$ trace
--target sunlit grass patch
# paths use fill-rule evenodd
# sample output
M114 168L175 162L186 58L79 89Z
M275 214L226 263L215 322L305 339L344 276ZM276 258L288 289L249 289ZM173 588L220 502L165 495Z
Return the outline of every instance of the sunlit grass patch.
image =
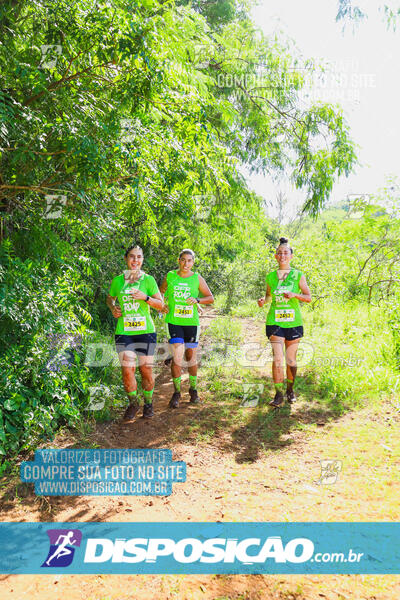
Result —
M240 322L229 317L219 317L214 320L207 329L204 335L216 341L235 343L238 344L241 340L241 330L242 328Z
M262 321L266 319L268 307L260 308L257 303L256 298L255 298L243 304L232 307L231 314L236 317L244 317L242 318L250 317L255 318Z
M341 305L332 304L320 305L317 312L308 312L305 319L305 341L312 346L313 358L305 368L311 375L319 395L337 412L368 403L377 402L381 397L390 393L391 382L396 371L396 359L391 330L382 310L378 307L350 303Z

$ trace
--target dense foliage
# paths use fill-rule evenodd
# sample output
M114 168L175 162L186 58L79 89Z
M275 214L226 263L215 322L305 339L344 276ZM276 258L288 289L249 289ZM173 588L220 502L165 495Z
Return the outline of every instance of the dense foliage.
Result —
M302 71L296 71L297 51L286 39L266 39L249 20L246 5L224 0L219 3L147 0L84 1L80 0L5 0L0 7L0 210L1 221L0 276L1 318L0 341L1 390L0 455L12 454L22 448L30 448L64 422L77 423L88 400L88 389L99 381L99 373L83 364L85 342L97 332L112 332L113 320L103 303L110 279L121 270L123 249L133 241L140 241L146 252L145 268L159 279L173 266L181 246L193 246L199 257L198 268L218 292L229 292L228 311L245 262L257 261L265 242L274 242L277 231L265 217L260 199L247 188L240 166L271 173L285 173L308 195L304 211L315 216L325 204L337 175L350 172L356 160L348 129L340 109L318 103L305 109L296 96L304 83ZM66 369L52 370L48 365L52 352L60 353L64 344L71 349L75 362Z

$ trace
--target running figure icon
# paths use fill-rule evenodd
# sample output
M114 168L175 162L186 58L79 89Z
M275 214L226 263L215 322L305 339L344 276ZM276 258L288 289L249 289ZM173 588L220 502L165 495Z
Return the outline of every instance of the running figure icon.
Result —
M77 540L74 540L73 537L74 533L71 529L66 535L60 535L57 540L56 543L58 546L56 550L50 558L45 562L48 566L52 560L57 557L61 558L63 556L68 555L72 553L71 549L67 547L68 543L72 545L77 543ZM64 540L60 543L61 538Z
M45 561L41 566L46 568L50 567L51 568L67 567L72 563L76 549L81 545L82 537L82 533L80 529L55 529L47 530L47 534L50 542L50 547Z

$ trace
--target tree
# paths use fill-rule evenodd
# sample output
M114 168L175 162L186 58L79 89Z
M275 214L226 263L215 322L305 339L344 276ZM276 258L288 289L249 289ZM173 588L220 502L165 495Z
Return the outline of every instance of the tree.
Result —
M104 302L108 282L121 268L123 249L134 240L144 245L147 268L158 278L174 265L177 250L195 242L201 269L210 280L226 282L242 272L242 260L256 261L265 241L274 238L273 227L262 212L261 199L249 190L237 166L240 162L267 173L289 169L296 185L310 191L305 210L315 215L326 202L335 177L352 169L356 154L340 110L327 105L318 105L302 110L296 94L304 83L301 73L291 68L295 59L288 45L260 35L247 17L245 4L238 8L232 2L191 4L157 0L87 0L6 0L0 7L0 214L1 218L0 273L0 365L2 389L0 431L0 454L34 446L39 438L50 434L61 422L76 423L86 408L90 386L99 382L100 374L84 365L82 351L77 351L74 367L59 373L49 373L49 335L80 335L85 344L93 335L111 335L113 324Z
M338 10L336 18L336 21L343 21L345 22L354 21L357 25L368 17L366 10L363 6L363 2L359 2L352 0L338 0ZM396 28L397 22L400 16L400 6L395 6L386 4L382 4L377 7L388 27Z

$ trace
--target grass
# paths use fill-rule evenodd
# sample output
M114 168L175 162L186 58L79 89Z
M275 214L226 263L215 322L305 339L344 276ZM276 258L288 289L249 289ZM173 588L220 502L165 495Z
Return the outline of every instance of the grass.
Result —
M238 344L241 340L241 326L240 322L229 317L219 317L212 322L205 332L205 337L217 342L229 342L233 344Z
M326 305L318 311L308 311L305 315L305 340L312 350L312 359L305 367L326 403L337 412L369 403L376 403L384 397L390 396L393 382L399 373L396 369L396 360L392 332L380 308L349 304L346 305Z
M241 317L245 318L250 317L263 321L265 320L266 315L265 308L260 308L256 302L257 298L254 299L238 306L234 307L232 310L232 315L237 317Z

